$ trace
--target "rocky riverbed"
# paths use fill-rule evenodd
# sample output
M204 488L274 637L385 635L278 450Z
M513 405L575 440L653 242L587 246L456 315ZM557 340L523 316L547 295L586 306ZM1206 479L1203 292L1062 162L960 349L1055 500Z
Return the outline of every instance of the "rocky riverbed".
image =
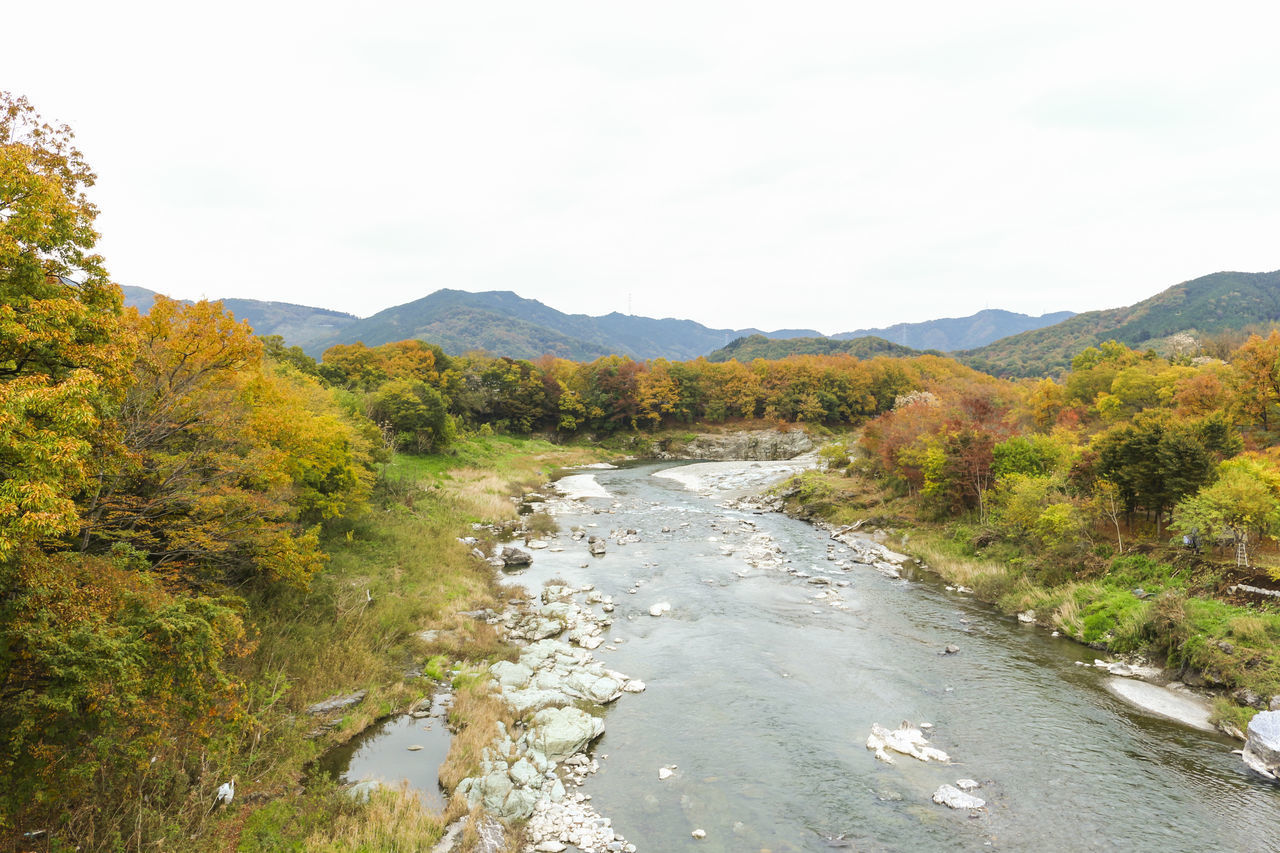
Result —
M595 718L604 707L605 738L554 763L555 780L542 773L529 821L531 850L572 846L575 838L597 849L625 850L629 844L666 851L825 850L843 843L858 849L1048 849L1069 836L1091 849L1254 849L1280 831L1280 812L1269 784L1244 772L1224 739L1135 709L1107 688L1107 680L1142 674L1132 661L1077 662L1079 645L995 613L962 588L947 587L897 550L899 537L871 538L861 530L816 530L775 513L769 501L720 490L694 465L679 478L652 477L666 466L580 472L566 487L582 495L573 501L546 490L542 501L566 529L556 535L512 544L533 559L510 567L537 597L510 612L484 614L530 649L552 640L558 651L498 666L494 678L529 711L519 731L496 733L484 773L476 777L480 799L520 802L497 777L515 786L544 747L533 732L543 667L550 661L599 667L572 681L581 697L568 706ZM945 751L954 764L908 758L889 765L866 748L867 731L901 719L930 720L926 747ZM623 672L649 683L644 695L612 699ZM1160 813L1160 824L1127 820L1134 813ZM742 474L722 465L727 484Z
M463 780L454 791L472 807L482 806L487 814L504 820L527 819L525 834L528 853L564 851L570 845L586 853L634 853L637 848L615 831L610 820L594 810L590 795L577 791L600 766L588 747L604 732L603 708L625 694L644 692L645 684L606 667L590 653L602 643L612 619L592 607L609 605L590 585L577 587L547 585L538 597L510 605L503 613L477 614L502 629L507 640L523 645L518 662L500 661L489 667L494 689L524 723L522 732L508 732L500 723L492 743L483 753L480 774Z

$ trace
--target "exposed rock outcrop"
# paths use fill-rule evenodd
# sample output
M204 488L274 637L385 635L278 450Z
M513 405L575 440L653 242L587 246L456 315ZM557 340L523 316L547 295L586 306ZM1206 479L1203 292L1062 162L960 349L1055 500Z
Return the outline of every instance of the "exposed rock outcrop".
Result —
M748 460L753 461L769 461L790 459L813 450L814 444L808 435L799 429L784 431L770 429L719 434L700 434L690 441L682 444L671 443L656 452L655 456L660 459L698 459L716 461Z

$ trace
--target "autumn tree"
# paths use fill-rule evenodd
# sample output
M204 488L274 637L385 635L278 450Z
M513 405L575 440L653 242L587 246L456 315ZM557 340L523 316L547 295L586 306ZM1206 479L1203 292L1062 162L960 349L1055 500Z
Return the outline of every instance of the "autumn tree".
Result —
M214 578L252 574L304 585L323 561L314 524L358 505L368 492L367 451L357 430L349 429L335 407L317 412L318 394L303 391L309 381L295 373L293 384L264 370L261 345L246 324L236 322L215 303L201 302L187 306L159 296L147 316L130 315L139 345L130 386L119 416L118 439L125 452L105 468L86 508L82 547L96 551L120 541L148 555L157 570L189 584L211 572Z
M1238 406L1246 419L1259 423L1264 430L1268 429L1271 409L1280 401L1280 331L1273 329L1266 338L1253 334L1236 352L1232 362L1238 373Z
M10 558L21 543L48 542L75 532L78 525L74 494L87 483L102 420L119 397L131 347L120 331L121 293L106 277L101 258L94 254L96 209L85 194L96 178L75 146L70 128L46 124L25 99L0 91L0 561Z

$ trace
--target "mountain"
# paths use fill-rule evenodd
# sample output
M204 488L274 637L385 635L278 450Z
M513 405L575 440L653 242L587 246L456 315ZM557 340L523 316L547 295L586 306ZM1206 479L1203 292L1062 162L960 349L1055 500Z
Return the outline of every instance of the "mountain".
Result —
M954 354L957 359L970 366L992 374L1018 377L1048 374L1066 367L1081 349L1112 339L1130 346L1153 342L1180 332L1204 335L1280 320L1280 271L1264 273L1220 272L1177 284L1150 298L1127 307L1082 313L1055 325L1014 335L974 349Z
M1073 316L1072 312L1062 311L1042 315L1038 317L997 309L986 309L973 315L961 318L947 318L915 323L900 323L885 328L865 329L831 335L833 339L842 340L874 336L919 350L931 349L946 352L973 349L1011 335L1056 324Z
M126 307L136 307L141 314L147 314L154 303L156 292L140 287L125 285L121 286L124 296L123 302Z
M221 300L224 308L240 320L247 320L256 334L261 336L280 335L290 345L306 347L319 340L334 335L342 328L356 322L359 318L347 313L289 303L230 298ZM136 307L143 314L147 313L154 303L156 292L144 288L128 285L120 287L124 293L124 305Z
M824 337L799 337L783 339L771 339L759 333L736 339L723 348L716 350L706 357L713 362L736 360L744 363L760 358L770 360L798 354L851 354L858 358L868 358L880 355L899 357L919 355L920 351L873 336L862 336L852 339L840 340Z
M416 337L434 342L452 355L478 349L516 358L535 358L549 353L569 360L589 360L617 353L643 359L662 357L675 360L695 359L739 336L764 333L756 329L737 330L712 329L690 320L648 318L614 313L597 317L562 312L509 291L469 292L445 288L413 302L393 307L335 330L331 335L302 346L317 357L329 346L361 341L369 347ZM815 334L811 330L793 330Z

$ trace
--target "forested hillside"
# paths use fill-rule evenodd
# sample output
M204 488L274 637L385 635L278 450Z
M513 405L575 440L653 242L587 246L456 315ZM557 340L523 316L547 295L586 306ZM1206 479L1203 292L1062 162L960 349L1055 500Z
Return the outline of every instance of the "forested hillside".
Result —
M724 347L714 351L707 357L709 361L718 362L737 360L745 363L757 359L779 359L794 355L824 355L845 354L860 358L867 358L875 355L908 356L920 354L917 350L876 337L866 336L843 340L823 337L803 337L780 339L771 339L759 334L736 339Z
M1265 273L1219 272L1178 284L1146 300L1124 308L1086 312L1049 327L1026 332L972 350L956 353L956 357L973 367L993 374L1020 377L1043 375L1063 370L1080 350L1112 339L1133 347L1183 331L1202 336L1265 325L1280 319L1280 271Z

